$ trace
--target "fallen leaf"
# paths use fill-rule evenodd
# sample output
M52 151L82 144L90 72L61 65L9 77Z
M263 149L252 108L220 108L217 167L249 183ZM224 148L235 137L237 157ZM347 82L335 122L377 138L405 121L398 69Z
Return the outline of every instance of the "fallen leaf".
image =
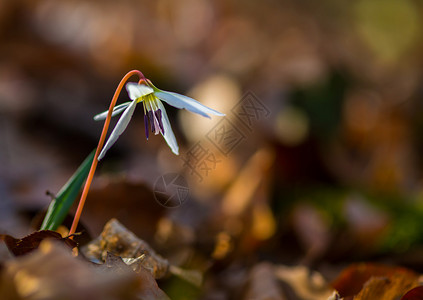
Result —
M144 300L169 299L166 295L158 286L156 281L150 272L141 266L136 270L137 277L139 280L139 285L137 289L137 296ZM96 266L96 270L100 272L112 272L118 275L122 276L126 276L127 273L133 273L134 271L131 267L124 262L121 257L115 255L109 252L104 263Z
M39 248L30 255L18 257L17 259L6 262L0 281L0 299L21 300L57 299L100 300L139 299L139 293L143 292L143 284L148 284L149 289L146 294L153 293L155 287L129 269L118 268L116 262L109 262L106 266L97 268L90 263L78 258L73 257L68 249L56 241L46 240L41 242ZM142 299L167 299L150 296Z
M417 274L412 271L405 268L390 266L368 263L362 263L358 264L354 264L344 269L335 281L331 284L334 289L338 291L341 297L345 297L357 295L362 289L366 282L373 277L381 277L391 279L393 275L401 276L405 280L408 282L413 282L417 280Z
M81 249L84 255L88 258L94 261L107 261L111 254L122 257L122 261L137 273L141 273L147 270L155 279L162 278L167 275L172 274L192 284L197 287L201 286L202 280L202 273L195 270L186 270L169 264L168 260L157 254L147 243L136 236L115 219L111 219L105 226L101 235L96 239Z
M402 300L423 300L423 286L418 286L408 291L401 299Z
M418 285L418 281L417 277L413 278L400 273L395 273L388 277L371 277L365 284L362 289L354 299L355 300L379 299L388 300L394 300L398 299L406 292L412 288Z
M140 239L115 219L111 219L104 227L103 231L100 236L85 247L82 250L85 256L91 259L105 261L109 252L126 259L136 259L136 261L131 261L132 264L136 263L140 263L143 267L151 272L155 278L161 278L168 274L169 270L169 262L158 254L144 241Z
M275 266L275 274L278 279L283 281L289 285L300 299L315 300L326 300L330 297L335 296L333 289L330 288L320 273L311 270L304 266L300 266L290 267L281 265L279 266Z
M63 238L60 234L54 231L46 230L41 230L33 233L21 239L17 239L9 235L5 234L0 234L0 240L3 240L9 250L13 255L18 256L26 254L38 248L41 242L46 239L51 239L59 241L71 248L77 247L77 243L68 237Z

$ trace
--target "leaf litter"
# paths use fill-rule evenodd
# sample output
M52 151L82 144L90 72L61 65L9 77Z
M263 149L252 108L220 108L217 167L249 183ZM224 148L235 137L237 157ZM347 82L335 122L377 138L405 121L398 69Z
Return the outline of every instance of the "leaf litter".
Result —
M155 252L148 243L140 239L115 219L111 219L105 226L103 231L100 236L82 248L82 253L88 258L94 261L104 261L111 253L123 258L121 259L136 272L143 270L149 271L154 278L159 279L172 274L180 277L198 286L201 286L202 277L200 272L188 270L184 270L176 266L171 265L168 260L164 258Z
M177 281L183 295L177 299L324 299L391 299L421 299L422 250L417 249L413 256L405 250L422 243L422 211L408 199L401 199L391 208L379 210L361 204L374 204L367 198L342 201L362 188L409 196L421 192L420 136L421 128L420 74L416 70L421 63L419 36L413 28L421 28L421 5L414 1L362 1L338 4L333 1L325 1L317 6L308 1L271 1L265 5L238 2L212 5L200 0L192 9L192 2L151 4L131 3L138 9L127 9L125 2L109 5L79 1L42 1L30 6L20 2L5 2L0 13L3 33L1 40L8 63L1 66L3 116L14 127L0 126L6 146L0 149L2 166L13 167L12 182L27 197L13 197L15 202L32 206L47 184L52 185L58 172L45 172L47 164L53 170L62 162L53 155L59 149L72 158L80 139L69 139L58 127L96 135L96 130L79 121L81 104L103 101L95 94L106 86L103 73L100 81L93 72L85 72L87 60L114 78L131 56L140 64L163 66L163 57L173 57L187 41L180 33L184 23L174 16L185 16L200 6L198 19L214 26L192 26L209 30L189 30L194 38L187 42L208 40L200 47L190 47L196 63L177 58L171 71L177 75L179 66L185 70L179 81L186 86L198 80L198 64L230 72L236 89L260 91L260 98L272 111L272 118L262 121L234 152L205 180L223 200L220 212L192 227L193 236L188 246L176 232L177 247L164 243L153 256L148 249L127 257L105 252L100 255L96 265L70 255L68 247L43 239L39 242L3 236L2 240L20 256L1 260L1 299L67 299L77 295L81 299L139 298L152 299L161 297L152 274L165 274L157 282L164 287L176 277L170 254L188 247L185 256L195 254L206 272L202 289L204 294L190 295L188 287ZM99 220L90 215L85 221L98 232L110 217L116 217L140 237L151 242L152 237L139 231L154 233L156 222L163 214L153 214L145 201L153 196L140 197L139 190L126 194L116 189L98 197L98 205L90 200L103 219ZM291 126L281 130L274 121L284 116L287 109L280 110L281 104L304 115L307 131L296 145L285 143L296 130ZM237 167L238 159L261 143L269 145L277 153L267 166L259 159L245 163L246 168ZM141 177L158 172L153 162L158 148L147 146L140 164L124 161ZM18 129L33 138L22 153L6 133L9 128ZM76 16L85 16L88 39L77 31L70 35L68 25ZM135 40L136 47L127 47L132 36L114 30L115 20L123 20L130 20L119 24L142 36ZM142 280L151 293L137 294L139 287L131 276L142 273L147 277ZM51 28L64 39L58 48L51 43ZM32 268L24 261L42 255L49 257ZM53 138L55 151L39 146L46 136ZM80 51L71 51L82 36L89 45ZM151 32L156 32L163 43L145 43ZM346 77L347 85L332 84L332 75ZM84 281L76 285L70 275L78 269ZM404 250L395 255L378 252L381 242L389 251ZM397 24L403 24L411 35L398 35ZM129 198L146 214L133 213L135 205L127 206ZM348 265L351 261L383 261L379 265L367 263ZM313 189L322 183L328 185L331 193L325 191ZM350 187L354 191L336 195L336 189ZM127 144L138 147L139 138L127 139ZM82 275L87 264L101 274L87 272ZM124 219L123 205L135 222ZM45 265L51 278L40 276ZM227 102L227 97L214 96L214 101ZM380 197L383 207L389 207L387 197ZM157 68L158 75L168 79L170 74L161 71ZM2 221L11 214L2 207ZM397 267L399 260L414 270ZM22 267L16 273L11 266L19 262ZM114 280L107 281L103 276L113 272ZM81 266L71 268L70 261L82 262ZM49 244L61 251L46 252ZM101 287L93 280L95 276L103 279ZM52 101L50 95L59 95L62 101ZM137 18L140 10L147 12L143 18ZM229 94L222 88L213 87L224 95ZM63 270L69 278L60 281ZM210 58L217 48L218 58ZM35 55L28 60L28 49ZM118 153L132 148L120 147ZM2 204L8 199L1 193ZM84 111L91 118L89 106ZM233 190L225 195L224 187ZM113 38L104 38L105 31ZM35 288L41 283L44 291Z

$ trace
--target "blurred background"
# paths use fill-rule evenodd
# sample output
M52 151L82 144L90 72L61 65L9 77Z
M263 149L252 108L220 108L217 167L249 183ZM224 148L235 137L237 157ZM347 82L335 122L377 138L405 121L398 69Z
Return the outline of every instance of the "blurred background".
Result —
M113 216L173 260L223 276L209 280L214 289L224 293L225 272L242 269L262 259L291 264L304 263L330 272L331 267L356 260L371 259L394 261L423 270L423 196L422 192L423 108L423 68L422 2L413 0L301 1L260 1L157 0L93 1L63 0L16 1L0 0L0 230L14 234L28 233L31 218L47 207L51 199L45 192L56 193L97 143L102 126L91 117L107 109L117 85L126 72L137 68L159 88L187 95L227 115L210 119L166 106L180 149L180 156L174 156L160 135L145 139L142 111L138 108L127 129L100 164L82 220L93 237L99 234L105 222ZM189 194L177 208L162 207L154 197L155 183L165 174L180 174L187 182ZM129 99L123 90L119 102ZM229 282L236 287L236 277Z

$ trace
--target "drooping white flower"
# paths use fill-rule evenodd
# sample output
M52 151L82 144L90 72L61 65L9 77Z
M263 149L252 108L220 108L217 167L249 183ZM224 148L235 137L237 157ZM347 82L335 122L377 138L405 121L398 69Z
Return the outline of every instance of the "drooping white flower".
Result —
M145 130L146 138L149 139L149 124L152 132L156 134L161 133L167 143L175 155L179 155L179 148L173 132L164 106L162 101L170 105L180 109L186 109L190 111L201 115L210 118L209 114L220 116L224 116L224 114L203 105L199 102L189 97L175 93L161 90L157 88L148 79L146 83L139 84L131 82L125 85L131 101L123 103L114 107L112 114L114 116L123 113L103 148L97 160L102 159L107 151L116 141L126 128L135 110L136 104L143 103ZM95 116L93 120L103 120L107 118L108 110Z

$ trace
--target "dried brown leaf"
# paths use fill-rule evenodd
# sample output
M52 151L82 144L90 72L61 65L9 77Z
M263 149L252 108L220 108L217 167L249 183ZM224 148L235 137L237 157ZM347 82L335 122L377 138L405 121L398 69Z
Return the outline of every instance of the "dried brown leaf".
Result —
M142 266L151 272L155 278L160 278L168 274L169 270L169 262L154 251L147 243L136 236L115 219L111 219L105 226L104 229L99 238L93 241L82 249L84 255L90 258L105 261L109 252L126 259L134 259L128 263Z
M300 266L290 267L279 265L281 266L275 266L275 274L277 278L283 281L289 285L294 291L296 295L302 299L315 300L326 300L330 297L334 295L332 290L327 284L325 280L320 273L311 270L304 266Z
M368 263L362 263L358 264L354 264L343 270L336 280L331 285L338 291L341 297L345 297L357 295L362 289L366 282L373 277L390 279L394 276L400 276L404 281L409 282L417 281L417 274L412 271L405 268L390 266ZM383 284L379 282L378 285Z
M403 295L409 290L418 285L417 277L413 278L402 273L395 273L388 277L373 277L368 280L363 287L363 288L354 299L355 300L379 299L390 300L394 300L398 299Z
M71 248L77 247L77 243L68 237L63 238L60 234L54 231L46 230L41 230L33 233L21 239L17 239L9 235L5 234L0 234L0 240L3 240L9 250L13 255L18 256L26 254L38 248L41 242L46 239L51 239L59 241Z
M138 289L137 296L144 300L168 299L165 293L158 287L157 283L151 273L142 266L138 266L136 272L139 283ZM109 252L104 263L96 266L97 271L104 272L112 272L118 275L124 276L128 273L132 273L134 272L133 268L125 263L122 258L113 254Z
M130 270L120 270L116 273L112 267L108 273L104 270L99 271L89 263L80 259L73 257L68 249L55 241L47 240L41 242L39 248L30 255L18 257L19 258L7 262L2 273L2 279L0 282L0 299L14 299L37 300L42 299L95 300L106 299L110 300L127 299L137 299L143 283L135 273ZM156 299L158 298L149 297L144 299Z

